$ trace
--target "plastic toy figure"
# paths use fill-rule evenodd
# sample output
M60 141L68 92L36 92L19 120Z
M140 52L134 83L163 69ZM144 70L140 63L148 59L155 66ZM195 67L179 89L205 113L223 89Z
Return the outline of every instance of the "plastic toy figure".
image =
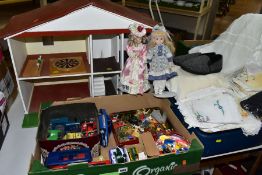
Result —
M37 58L37 64L36 62L37 65L38 70L43 62L42 56L41 55Z
M121 85L120 89L124 92L131 94L142 94L151 88L150 87L148 80L147 82L147 75L146 54L147 50L146 45L142 43L145 38L146 30L143 25L142 25L135 23L129 26L129 28L131 33L130 33L126 50L129 57L126 62L124 69L123 69L120 81L121 81Z
M151 34L151 38L148 45L149 49L148 48L147 59L148 61L150 66L148 80L154 81L153 82L155 96L162 97L170 97L171 92L165 92L163 95L163 92L166 86L166 81L176 76L177 74L174 70L173 58L173 54L175 50L174 46L171 39L169 37L168 33L163 26L156 25L153 29L153 31Z
M172 134L174 135L166 136L168 135L163 135L159 136L158 141L157 139L156 144L158 148L161 153L170 153L172 152L176 154L184 153L188 151L190 151L189 150L191 143L183 137L177 134Z

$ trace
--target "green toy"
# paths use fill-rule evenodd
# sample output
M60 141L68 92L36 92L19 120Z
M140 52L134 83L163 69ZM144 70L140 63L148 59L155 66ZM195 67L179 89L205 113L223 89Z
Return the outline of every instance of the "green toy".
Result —
M48 135L47 140L58 140L59 139L59 135L60 135L62 131L60 130L48 130Z

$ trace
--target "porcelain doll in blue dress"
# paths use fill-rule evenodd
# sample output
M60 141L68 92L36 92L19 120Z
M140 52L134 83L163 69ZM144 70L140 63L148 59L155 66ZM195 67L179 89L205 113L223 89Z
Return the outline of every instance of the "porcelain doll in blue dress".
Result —
M173 58L173 54L175 50L173 43L164 27L158 25L154 27L150 37L150 42L149 40L148 47L147 60L150 66L149 70L148 79L148 80L153 81L154 91L155 95L158 96L162 96L164 91L166 93L165 89L167 80L168 80L176 76L177 74L174 70Z

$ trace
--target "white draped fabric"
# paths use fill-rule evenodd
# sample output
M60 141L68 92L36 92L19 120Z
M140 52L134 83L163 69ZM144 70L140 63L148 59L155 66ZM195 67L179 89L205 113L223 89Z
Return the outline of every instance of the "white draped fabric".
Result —
M232 73L247 64L252 64L257 66L262 67L262 14L246 14L237 19L230 25L228 29L224 32L215 40L211 43L200 46L195 47L188 52L191 53L199 52L203 53L214 52L223 55L223 67L221 72L227 74Z

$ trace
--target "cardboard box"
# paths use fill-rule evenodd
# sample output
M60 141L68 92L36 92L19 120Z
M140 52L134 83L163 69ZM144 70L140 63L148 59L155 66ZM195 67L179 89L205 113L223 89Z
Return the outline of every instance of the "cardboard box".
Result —
M44 167L40 162L41 158L39 145L36 146L35 153L32 157L29 173L29 175L98 175L102 175L107 173L111 173L127 175L165 175L180 174L190 174L199 169L199 164L203 150L203 146L194 134L191 135L187 130L180 122L174 114L170 107L170 104L168 100L158 99L151 94L145 94L142 96L125 95L119 96L107 96L91 98L87 98L79 100L58 102L53 103L52 105L60 105L72 103L94 102L98 109L102 108L106 109L108 113L147 108L158 107L167 114L168 119L176 131L192 142L189 152L182 154L167 154L144 160L135 161L122 164L95 166L91 166L85 163L83 164L78 164L70 165L67 169L57 170L50 170ZM101 150L102 154L107 154L109 149L114 146L114 138L111 134L108 148ZM137 145L138 149L139 145Z

